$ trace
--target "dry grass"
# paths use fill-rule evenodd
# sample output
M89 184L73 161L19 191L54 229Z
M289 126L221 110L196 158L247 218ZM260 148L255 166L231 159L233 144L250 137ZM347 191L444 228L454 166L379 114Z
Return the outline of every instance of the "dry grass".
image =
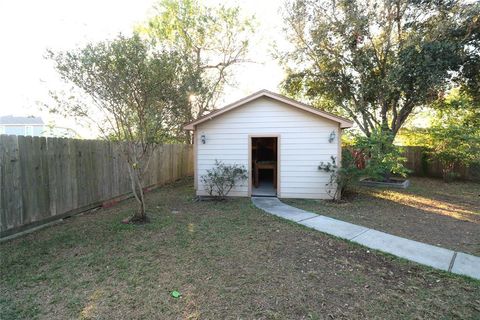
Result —
M480 184L469 182L457 182L446 184L440 180L424 178L411 178L411 187L405 190L362 187L358 188L358 194L345 203L337 204L327 201L303 200L286 200L289 204L332 217L384 231L397 235L464 252L480 255Z
M0 319L7 319L237 319L299 319L412 318L421 319L444 318L474 319L480 317L480 282L436 271L363 248L263 213L252 206L249 199L232 199L221 203L193 201L192 181L184 181L148 194L151 223L143 226L122 225L120 221L131 213L132 201L126 202L115 207L72 218L62 224L1 244ZM176 300L169 295L172 290L179 290L183 296Z

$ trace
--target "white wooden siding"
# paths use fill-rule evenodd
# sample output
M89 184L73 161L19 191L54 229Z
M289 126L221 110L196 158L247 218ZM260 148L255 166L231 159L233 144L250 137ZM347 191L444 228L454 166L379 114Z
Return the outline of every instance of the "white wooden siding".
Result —
M249 135L276 134L280 136L279 142L280 162L280 191L279 198L303 198L326 199L330 198L327 192L326 185L329 180L329 174L318 170L318 163L331 161L331 156L337 157L338 153L339 124L334 122L295 108L278 101L263 97L250 102L213 119L199 124L196 129L197 157L197 168L196 177L198 182L197 195L207 195L199 178L214 166L215 160L220 160L228 164L240 164L248 168L249 141ZM230 196L248 196L248 181L231 191ZM336 132L335 142L329 143L328 139L332 131ZM202 144L200 138L204 134L206 138L206 144Z

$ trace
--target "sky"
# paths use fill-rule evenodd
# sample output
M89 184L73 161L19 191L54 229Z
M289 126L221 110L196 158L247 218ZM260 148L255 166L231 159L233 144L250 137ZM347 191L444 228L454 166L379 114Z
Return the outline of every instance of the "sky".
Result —
M44 58L47 48L55 51L71 49L93 41L98 41L114 37L120 33L129 34L135 26L141 23L154 13L152 9L155 0L0 0L0 34L2 41L2 47L0 51L0 115L41 116L45 122L51 122L58 126L74 128L82 137L91 137L91 133L71 120L53 116L47 112L40 110L39 105L49 100L49 91L63 88L65 86L55 71L52 63ZM227 6L239 5L245 15L255 15L257 19L257 28L251 44L250 56L254 58L255 63L249 63L237 68L235 75L236 87L227 89L222 104L234 101L244 96L261 89L278 90L278 86L285 73L271 55L271 45L275 43L281 48L287 45L282 34L282 20L279 12L282 1L274 0L243 0L239 1L229 0L204 0L205 5L215 5L221 3Z

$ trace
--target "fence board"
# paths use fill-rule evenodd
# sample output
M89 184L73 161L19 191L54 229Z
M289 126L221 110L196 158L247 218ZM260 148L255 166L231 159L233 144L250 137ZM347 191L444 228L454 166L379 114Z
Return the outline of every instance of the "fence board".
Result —
M0 210L2 214L1 216L0 227L1 232L10 228L12 228L23 223L23 215L22 186L20 180L20 166L19 155L18 138L14 137L0 136L1 149L1 153L0 157L1 161L1 177L0 181L1 185L1 196L2 200L0 204L2 207ZM17 214L10 214L14 212Z
M442 165L439 160L432 158L432 156L425 147L419 146L402 146L402 156L406 159L405 163L405 167L411 171L409 175L424 176L438 178L442 178ZM480 164L473 164L468 167L457 163L454 166L454 171L457 175L458 178L465 180L480 181ZM365 155L362 155L360 151L349 148L348 150L356 154L357 161L356 162L357 167L364 168L366 159Z
M438 160L433 158L428 154L428 150L426 148L418 146L403 146L403 155L406 159L405 167L411 170L412 175L433 177L440 178L442 177L442 165ZM473 165L469 167L459 164L455 164L454 171L458 176L461 179L476 181L480 181L480 169L478 165Z
M119 143L95 140L80 140L56 138L31 137L0 135L0 236L6 236L31 226L52 220L117 197L130 193L131 186L126 164L122 156ZM155 150L146 175L145 186L161 185L193 174L193 149L191 145L159 145Z

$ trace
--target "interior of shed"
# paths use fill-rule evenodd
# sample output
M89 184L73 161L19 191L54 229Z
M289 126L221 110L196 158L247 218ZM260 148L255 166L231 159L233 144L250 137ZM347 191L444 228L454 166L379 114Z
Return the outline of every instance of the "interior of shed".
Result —
M251 160L252 184L252 196L276 196L277 192L278 168L277 164L278 156L278 141L277 137L253 137L251 144L251 154L252 156Z

